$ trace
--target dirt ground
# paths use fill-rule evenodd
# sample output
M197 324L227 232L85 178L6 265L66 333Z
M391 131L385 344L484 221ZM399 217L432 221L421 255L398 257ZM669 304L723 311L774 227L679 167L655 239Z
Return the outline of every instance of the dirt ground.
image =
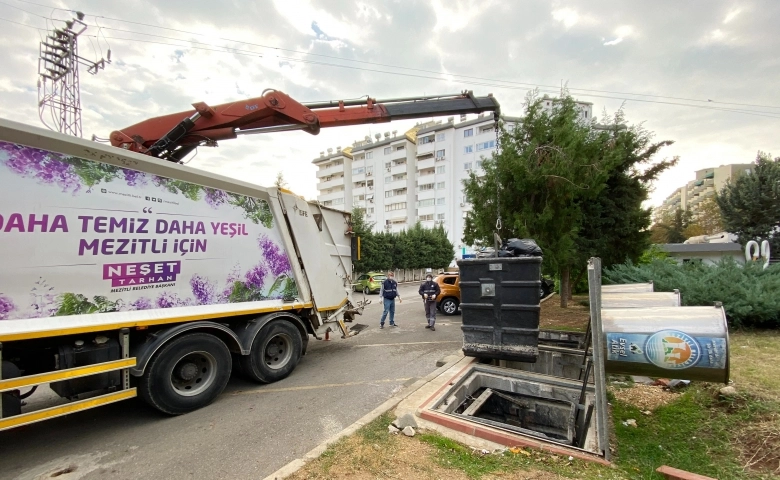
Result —
M565 309L560 307L560 297L556 294L551 297L541 304L540 321L540 328L547 329L573 331L585 331L589 320L589 307L586 306L588 298L586 295L574 295L572 300L569 301L569 307Z
M387 438L380 442L372 443L359 435L352 436L334 446L318 459L308 464L289 479L294 480L340 479L363 480L372 480L380 478L394 479L447 480L467 480L471 478L464 471L451 467L447 468L437 460L437 452L435 447L417 439L397 434L393 435L386 434ZM566 478L550 473L537 470L527 470L509 474L500 472L482 477L485 480L503 479L526 480L557 480Z

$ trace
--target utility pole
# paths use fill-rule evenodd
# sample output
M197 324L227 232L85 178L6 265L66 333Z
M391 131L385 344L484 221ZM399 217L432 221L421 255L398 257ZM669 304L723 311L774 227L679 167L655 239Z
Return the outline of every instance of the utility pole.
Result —
M95 74L111 61L111 50L107 50L107 56L94 63L78 55L78 38L87 28L87 24L83 22L84 16L83 12L76 12L76 17L65 23L65 28L54 28L40 43L38 91L39 116L42 122L49 129L78 137L82 136L79 76L79 64L86 66L90 74Z

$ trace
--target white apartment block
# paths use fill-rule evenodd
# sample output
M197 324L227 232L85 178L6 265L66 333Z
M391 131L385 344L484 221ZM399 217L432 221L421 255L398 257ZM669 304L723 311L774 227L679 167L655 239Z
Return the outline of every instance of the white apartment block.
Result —
M690 210L695 216L700 206L706 199L711 197L725 186L729 179L743 173L750 174L753 164L730 164L712 168L703 169L695 172L695 179L690 181L684 186L677 189L663 201L661 205L653 211L654 221L658 222L665 216L673 214L677 209Z
M376 135L375 140L368 137L348 148L320 153L320 157L312 161L318 168L318 200L325 205L346 210L356 207L364 209L367 221L374 224L375 231L399 232L413 226L418 220L426 229L442 224L455 248L456 259L475 252L472 246L463 244L463 235L466 213L472 208L466 201L462 184L472 171L479 175L483 174L482 163L485 158L491 157L496 148L496 132L492 114L479 115L461 116L458 123L453 116L444 121L422 123L400 136L395 132ZM592 118L592 103L578 102L583 120ZM513 117L502 117L508 128L520 119ZM554 109L555 99L543 99L551 103L544 108Z

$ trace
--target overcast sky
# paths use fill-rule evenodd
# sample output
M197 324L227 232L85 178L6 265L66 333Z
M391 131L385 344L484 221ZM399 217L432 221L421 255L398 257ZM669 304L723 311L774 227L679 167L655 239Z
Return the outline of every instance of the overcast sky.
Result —
M677 142L661 152L665 157L680 156L680 165L662 176L651 198L656 205L700 169L724 164L752 162L758 149L780 155L780 91L776 86L780 73L779 1L663 1L627 2L600 0L579 1L459 0L313 0L239 1L185 0L107 2L94 0L1 0L0 13L3 41L0 50L0 116L39 126L36 86L40 31L72 17L68 9L84 11L88 28L80 41L80 54L95 59L110 46L113 63L94 77L81 70L84 137L107 136L112 131L158 115L186 110L195 101L217 104L260 95L266 87L281 90L302 102L352 98L367 94L377 98L453 93L469 88L479 95L495 94L505 114L519 115L526 92L536 84L542 93L555 94L563 81L576 99L594 103L594 112L613 112L623 104L630 123L641 123L659 139ZM415 121L324 130L317 137L298 132L277 133L222 142L218 148L202 148L189 165L269 186L281 170L293 190L309 198L316 197L315 168L310 161L328 147L347 146L366 135L410 128Z

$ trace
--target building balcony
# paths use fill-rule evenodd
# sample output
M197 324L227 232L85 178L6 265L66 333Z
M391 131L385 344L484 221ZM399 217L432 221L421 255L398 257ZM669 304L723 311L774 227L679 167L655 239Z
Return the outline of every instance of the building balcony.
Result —
M402 174L407 172L408 165L405 163L397 165L395 164L394 163L390 170L390 174L393 175Z
M430 199L435 197L435 192L437 192L433 189L423 190L419 190L418 188L417 197L417 201L421 200Z
M421 156L425 154L430 154L434 152L435 146L435 142L430 142L432 143L423 144L419 144L418 142L417 149L417 157Z
M405 188L407 187L408 179L404 179L400 180L396 180L392 181L391 182L384 185L384 190L387 191Z
M322 181L317 184L317 189L321 191L325 190L339 186L343 186L345 182L344 183L344 178L335 179L328 181L322 182Z
M344 172L344 165L342 164L340 165L334 166L324 169L319 169L317 172L317 178L320 178L335 174L339 174Z
M435 164L435 160L432 156L431 158L427 158L423 160L418 160L417 163L417 169L418 171L430 168L433 168Z

